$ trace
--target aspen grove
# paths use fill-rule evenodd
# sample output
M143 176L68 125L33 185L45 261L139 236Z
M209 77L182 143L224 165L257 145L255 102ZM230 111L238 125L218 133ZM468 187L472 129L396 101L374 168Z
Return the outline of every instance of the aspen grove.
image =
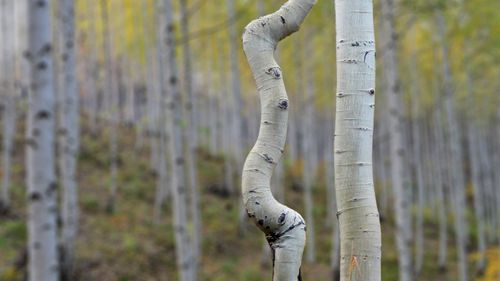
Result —
M490 0L399 0L0 0L0 281L169 281L262 281L425 281L429 280L496 281L500 279L500 100L498 93L500 72L500 1Z

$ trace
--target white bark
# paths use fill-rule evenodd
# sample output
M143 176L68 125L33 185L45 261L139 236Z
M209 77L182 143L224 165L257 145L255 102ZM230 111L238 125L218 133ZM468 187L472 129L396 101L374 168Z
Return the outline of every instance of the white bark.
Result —
M467 265L468 261L466 246L468 241L468 228L465 213L466 202L465 195L463 158L463 154L461 146L461 139L456 112L456 105L454 99L454 87L451 79L451 74L448 62L448 49L446 41L446 25L444 16L442 11L438 11L437 18L438 31L441 39L441 47L443 70L444 104L445 108L448 132L451 169L451 182L452 200L454 208L455 217L455 224L456 242L458 255L459 281L468 281Z
M309 263L314 263L316 259L314 222L313 209L313 204L314 206L312 195L313 181L316 165L316 157L314 139L315 114L314 113L314 98L315 98L313 85L314 73L314 69L309 65L306 72L307 82L303 103L302 131L303 133L302 144L303 170L302 170L304 194L305 217L308 224L308 233L309 239L307 240L305 252L306 252L306 261ZM309 38L306 38L305 47L306 53L312 52L308 42Z
M423 164L421 137L421 127L419 121L420 108L419 105L420 102L418 98L420 95L418 71L417 54L416 48L417 44L415 29L413 32L413 47L411 59L410 74L412 83L411 84L412 123L411 125L413 141L412 151L413 155L413 164L415 172L415 179L417 187L417 216L415 226L415 272L418 276L421 272L423 264L424 248L423 215L423 212L425 207L424 200L424 186L422 166Z
M335 153L335 172L336 198L338 210L337 215L339 222L341 247L340 258L340 281L352 280L375 281L381 280L381 235L380 224L375 195L373 179L372 152L374 113L375 73L375 44L373 20L373 6L372 1L357 0L339 0L335 2L336 19L337 91L335 137L334 149Z
M41 0L39 1L30 1L28 5L29 33L29 48L27 57L30 63L30 80L31 84L27 131L27 173L28 195L28 248L29 262L28 275L30 281L59 281L59 268L57 248L57 228L56 223L57 207L56 203L57 187L54 169L54 94L51 49L52 51L51 14L51 1Z
M190 246L188 226L187 203L187 190L184 179L185 173L185 160L182 155L184 150L182 134L182 103L178 83L179 81L177 64L175 34L173 13L171 0L164 0L165 30L167 71L168 75L167 82L167 91L169 94L169 99L167 109L167 119L172 121L167 122L168 129L172 138L170 142L170 154L169 161L172 168L172 174L171 178L173 218L175 238L175 242L176 259L179 276L179 280L184 281L193 281L193 268L195 260L191 257L192 253Z
M14 18L14 2L3 0L0 4L1 30L2 50L2 56L0 60L0 112L3 116L2 157L2 184L0 192L0 215L8 212L10 207L10 189L11 161L14 141L16 122L16 113L15 82L16 78L13 71L15 65L14 58L16 57L15 44L15 33L13 32Z
M200 142L198 134L199 124L199 112L196 105L197 101L194 96L193 85L191 59L191 53L189 41L189 31L187 7L187 0L180 0L181 22L181 30L183 41L184 78L185 82L185 91L187 96L185 99L185 120L189 120L188 125L188 129L183 129L183 140L187 145L187 149L185 149L185 157L188 175L188 181L190 196L189 205L191 220L194 226L192 233L192 261L193 265L191 269L192 280L197 280L201 253L201 235L202 230L199 200L197 160L197 151Z
M447 208L445 200L445 195L444 188L445 176L449 173L446 169L447 165L441 165L444 163L448 163L444 145L444 139L442 127L441 109L437 107L433 123L435 124L433 132L435 145L433 151L433 168L436 185L439 226L439 240L438 263L439 271L445 271L447 266L448 257L447 256L448 249L447 248L448 241L447 222Z
M409 193L407 189L410 185L404 181L407 180L405 155L408 150L405 145L405 140L404 124L402 118L402 100L399 83L397 59L397 40L395 28L395 5L394 0L381 0L382 16L382 27L387 36L387 41L382 43L384 47L383 52L383 58L385 85L387 88L387 98L389 108L388 125L390 140L391 176L395 201L396 233L396 245L398 254L399 276L399 281L409 281L413 280L413 269L411 247L412 226L411 221Z
M109 127L110 163L110 194L107 202L106 209L107 211L112 213L114 210L117 191L117 160L118 154L117 139L118 113L118 92L116 80L116 71L113 63L112 50L112 40L110 30L108 7L108 0L103 0L101 3L101 8L103 27L103 50L105 54L105 83L106 83L104 99L108 99L108 104L107 109L110 115L109 121L110 121Z
M288 101L281 71L273 57L273 53L279 41L298 30L300 25L314 4L315 0L289 0L276 12L253 21L246 26L243 36L243 47L254 77L261 100L261 124L258 138L256 143L248 155L244 165L242 177L242 192L244 205L249 216L264 233L272 249L274 261L273 281L284 281L301 280L300 273L300 266L305 243L305 222L299 213L281 204L273 196L270 188L271 174L283 152L286 136L288 112Z
M62 206L62 217L63 221L62 234L62 243L64 251L63 270L67 278L71 279L70 275L72 271L74 256L74 250L78 227L78 205L77 164L79 145L79 99L76 75L75 32L75 9L73 0L61 0L59 10L59 26L62 30L62 38L63 44L61 68L63 78L63 89L60 90L63 97L62 102L59 106L61 122L59 134L61 142L60 168L63 191Z
M330 258L330 261L332 273L332 281L340 281L340 241L339 228L338 221L336 216L337 210L337 206L335 192L334 153L328 153L326 157L326 171L327 169L326 177L326 181L328 197L327 203L328 213L327 220L332 229L332 246ZM333 148L333 132L330 138L331 142L328 146L329 149Z

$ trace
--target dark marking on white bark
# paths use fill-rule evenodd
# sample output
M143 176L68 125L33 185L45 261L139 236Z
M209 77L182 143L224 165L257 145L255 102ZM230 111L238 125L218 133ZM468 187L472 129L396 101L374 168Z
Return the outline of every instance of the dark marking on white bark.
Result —
M288 108L288 100L284 99L280 100L278 104L278 108L279 108L283 110L287 110Z
M281 76L281 71L279 67L273 67L269 68L266 72L266 74L272 75L271 76L275 79L280 79L282 75Z
M280 17L282 24L286 24L285 18L282 16L280 16Z
M278 219L278 223L281 224L283 224L285 222L286 214L284 213L282 213Z
M41 194L39 192L35 191L33 192L31 192L29 196L29 200L32 201L37 201L41 199Z
M272 164L274 163L273 159L267 154L263 154L263 157L266 162Z

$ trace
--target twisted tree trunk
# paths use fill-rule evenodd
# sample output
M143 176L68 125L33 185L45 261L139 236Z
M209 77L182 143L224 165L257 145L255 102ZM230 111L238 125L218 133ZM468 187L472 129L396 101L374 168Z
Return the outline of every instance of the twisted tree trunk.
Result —
M261 124L259 134L256 143L248 155L244 165L242 176L242 189L243 201L248 215L265 234L273 252L273 281L284 281L301 280L300 271L302 256L305 244L305 223L301 215L294 210L280 203L273 197L270 186L272 172L282 155L286 138L289 104L281 71L274 58L273 54L278 42L298 30L300 25L316 1L312 0L291 0L286 3L276 12L253 21L246 26L243 36L243 47L254 77L261 100Z
M374 116L375 72L375 43L373 21L373 10L372 1L358 0L336 0L335 5L336 14L337 72L337 101L334 150L335 154L335 171L336 199L338 208L337 215L339 222L341 247L340 260L340 281L352 280L375 281L381 280L381 230L374 189L372 163L372 151Z

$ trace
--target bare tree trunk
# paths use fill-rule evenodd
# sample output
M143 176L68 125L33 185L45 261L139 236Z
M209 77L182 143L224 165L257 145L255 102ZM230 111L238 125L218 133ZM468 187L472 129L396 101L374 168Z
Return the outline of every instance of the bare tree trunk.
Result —
M192 280L197 280L201 253L201 239L202 231L200 214L198 182L197 157L196 153L200 142L198 134L199 122L199 112L196 106L197 101L194 96L192 76L191 55L189 40L189 31L187 7L187 0L180 0L181 20L181 30L183 41L183 51L184 69L185 89L187 96L185 99L185 119L189 120L188 129L183 129L183 140L187 145L185 157L187 166L188 176L188 181L190 196L190 213L192 222L194 226L192 234L192 259L193 267L191 268Z
M253 74L261 100L261 122L259 134L255 145L246 159L242 176L242 188L243 200L247 213L264 233L272 249L274 265L273 274L273 281L284 281L301 280L300 269L302 255L305 244L305 223L300 214L275 200L271 192L270 185L272 172L280 158L283 152L286 136L288 113L288 100L282 77L282 72L272 56L279 41L296 31L314 4L315 0L290 0L276 12L253 21L246 26L243 38L243 47Z
M419 100L418 98L420 95L418 71L417 54L416 30L414 30L413 35L414 39L411 60L410 74L412 83L411 84L411 106L412 123L411 125L413 141L413 158L412 156L415 175L415 179L417 187L417 216L415 226L415 274L419 275L422 271L424 251L423 212L425 207L424 196L425 194L422 167L423 163L421 137L421 128L419 118L420 113Z
M398 255L399 271L399 281L409 281L413 280L413 269L411 247L411 232L412 234L409 193L407 189L410 186L405 182L406 174L406 169L405 154L408 150L405 146L404 137L405 139L404 124L402 118L402 104L398 73L397 58L397 39L395 29L395 7L394 0L381 0L382 16L382 28L387 35L387 42L383 42L383 64L385 83L387 90L387 99L389 108L388 123L390 142L391 174L392 184L395 200L396 234L396 243Z
M103 48L105 55L106 70L105 75L106 91L105 95L109 100L107 109L110 116L109 120L110 124L109 134L110 148L110 171L111 175L110 184L110 194L107 201L106 210L111 213L114 212L117 189L117 156L118 151L117 140L118 113L118 92L116 78L116 71L113 62L111 36L109 23L108 4L108 0L103 0L101 3L101 7L103 27Z
M0 61L0 98L3 100L0 103L0 112L3 116L2 159L2 185L0 193L0 215L8 213L10 208L10 191L11 161L15 134L16 120L15 75L13 71L15 64L14 60L16 56L15 45L15 34L13 26L15 24L14 17L14 1L2 0L0 4L1 9L0 14L1 20L0 24L1 28L0 32L2 41L2 57Z
M337 210L337 215L339 222L341 247L340 258L340 280L345 281L350 280L381 281L381 233L373 180L372 151L374 117L375 71L375 44L373 20L373 8L372 1L353 0L353 1L335 1L336 20L337 86L335 137L334 151L335 155L335 177Z
M314 73L313 67L308 66L306 73L307 84L304 97L303 106L302 130L304 134L302 146L303 165L302 176L303 177L304 193L305 218L308 223L308 235L307 246L305 250L306 254L306 261L313 264L316 260L315 239L312 190L313 186L313 181L315 170L316 157L314 140L314 127L315 123L314 116L314 98L315 98L313 85ZM305 52L309 53L313 51L309 46L308 41L306 37Z
M61 142L60 169L63 187L62 210L63 227L62 228L62 242L64 253L63 255L62 268L63 275L66 280L72 280L72 275L74 259L74 250L78 227L78 196L77 173L77 163L79 147L79 98L76 74L75 31L75 9L73 0L61 0L59 3L59 27L62 28L62 38L63 44L61 68L63 78L63 89L60 90L63 97L62 102L59 106L61 120L61 124L59 133Z
M29 2L28 7L29 31L29 48L27 56L30 63L30 71L31 85L26 144L27 152L28 216L28 229L29 281L59 281L59 266L57 248L57 228L56 224L57 206L56 200L57 194L57 187L54 168L54 129L55 125L54 118L54 97L52 64L51 1L42 0Z
M455 225L457 250L458 254L459 280L464 281L468 280L467 265L467 252L466 248L468 240L467 232L468 228L465 213L466 202L465 195L463 159L463 155L461 145L461 138L456 113L456 107L454 99L454 88L448 62L448 49L446 41L446 25L444 16L442 11L438 11L437 18L438 31L441 39L441 46L443 69L444 104L445 108L449 138L449 143L451 170L451 180L450 184L452 188L452 199L455 216Z
M193 252L190 246L188 226L187 201L187 189L185 183L185 161L183 154L184 148L182 134L182 102L178 84L179 80L177 65L175 32L172 4L171 0L164 0L165 32L166 47L165 52L167 54L166 63L168 76L167 83L167 93L169 93L169 100L167 108L167 120L172 120L167 123L172 138L170 142L170 154L169 161L172 168L172 178L171 176L173 218L175 238L176 258L179 276L179 280L184 281L191 281L195 280L193 274L194 260L192 256Z
M332 246L330 258L330 262L332 273L332 281L340 281L340 241L339 228L338 221L336 215L338 210L337 207L335 192L335 172L334 155L331 151L327 153L326 166L326 182L328 193L328 202L327 206L328 210L328 220L332 228ZM328 146L330 149L333 148L333 137L328 137L331 142ZM332 136L335 134L333 132L328 136Z

